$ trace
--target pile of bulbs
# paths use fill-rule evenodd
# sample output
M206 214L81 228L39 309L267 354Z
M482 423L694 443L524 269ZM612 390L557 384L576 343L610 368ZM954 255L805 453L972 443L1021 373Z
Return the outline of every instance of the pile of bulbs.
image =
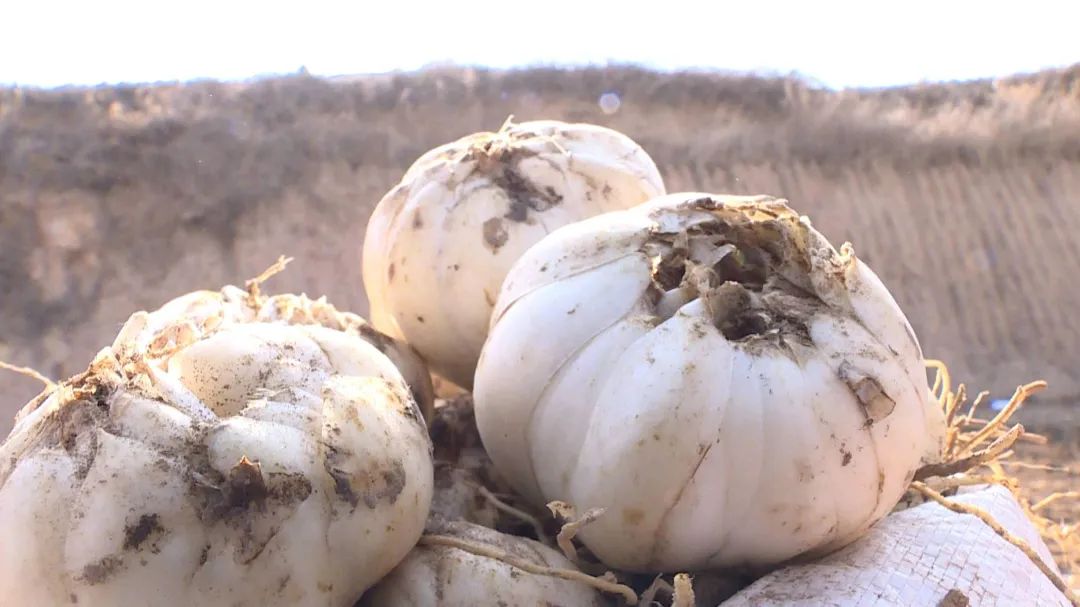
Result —
M26 404L0 453L0 596L10 605L296 606L607 605L630 599L629 584L663 574L763 571L832 552L858 539L897 505L918 468L938 458L946 424L929 391L918 339L890 293L847 244L837 249L781 199L667 192L651 157L627 136L599 126L538 120L469 136L425 153L379 203L370 220L362 254L363 283L371 303L371 322L302 295L261 295L258 284L185 294L153 312L135 313L86 370ZM430 371L473 395L434 403ZM568 525L551 529L547 507Z

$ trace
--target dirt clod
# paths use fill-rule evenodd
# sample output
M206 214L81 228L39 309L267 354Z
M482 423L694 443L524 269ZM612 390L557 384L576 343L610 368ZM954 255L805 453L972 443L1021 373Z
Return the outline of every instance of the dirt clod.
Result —
M94 563L89 564L84 567L81 576L81 580L91 585L95 585L103 583L109 580L110 578L123 569L124 565L123 561L118 557L109 555Z
M944 598L938 603L938 607L967 607L971 604L969 598L961 591L957 589L953 589L948 591Z
M494 217L484 222L482 229L485 245L495 253L507 242L509 236L502 218Z
M361 502L368 508L374 509L383 501L391 505L395 503L407 484L407 476L403 465L398 459L381 465L376 463L369 468L353 472L344 469L343 464L345 459L341 453L330 450L325 461L325 468L333 480L336 495L355 509Z
M562 203L562 196L551 187L541 188L512 168L507 164L499 177L494 178L495 183L505 191L510 199L510 208L504 217L516 222L525 222L528 218L528 211L541 212Z
M152 535L156 533L162 533L166 530L161 526L158 513L141 515L136 523L125 527L124 540L123 548L126 550L139 550L145 541Z

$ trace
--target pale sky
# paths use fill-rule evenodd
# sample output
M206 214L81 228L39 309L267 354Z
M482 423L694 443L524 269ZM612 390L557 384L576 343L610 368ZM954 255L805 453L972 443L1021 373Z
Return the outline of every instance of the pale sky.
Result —
M792 1L689 2L674 0L591 1L586 0L385 2L201 0L168 3L145 0L4 0L0 5L0 84L50 87L67 84L132 83L210 78L231 80L294 72L302 66L318 76L411 70L436 62L505 68L541 64L572 65L635 63L660 69L711 68L741 72L797 73L829 87L884 86L918 82L1002 76L1080 62L1080 4L1077 0L967 1Z

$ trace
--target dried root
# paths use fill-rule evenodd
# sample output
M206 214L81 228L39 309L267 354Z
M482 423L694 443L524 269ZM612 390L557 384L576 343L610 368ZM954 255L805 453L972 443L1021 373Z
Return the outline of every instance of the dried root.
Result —
M1051 494L1033 503L1022 489L1018 480L1007 473L1006 467L1034 469L1076 476L1080 471L1010 460L1014 453L1013 446L1020 441L1046 445L1046 437L1025 432L1020 424L1009 424L1009 420L1030 396L1044 389L1047 382L1036 381L1018 387L1005 407L989 420L976 418L975 413L988 396L987 392L980 393L963 414L959 414L966 401L966 390L962 384L953 391L951 378L946 366L940 361L928 360L927 366L937 371L931 391L943 409L948 428L941 462L925 466L916 472L911 489L922 497L932 500L954 512L975 515L1002 537L1020 549L1074 605L1080 606L1075 588L1050 569L1026 542L1010 533L983 510L948 499L943 493L965 486L997 483L1009 489L1045 539L1057 547L1067 572L1080 572L1080 536L1077 525L1054 521L1041 514L1050 506L1063 501L1080 499L1080 491L1068 491Z
M32 378L44 384L46 391L51 391L56 388L57 384L47 377L39 372L29 367L18 366L7 363L0 360L0 369L3 369Z
M605 514L604 508L592 508L579 516L575 507L563 501L554 501L546 504L554 517L564 522L556 538L557 545L568 559L583 570L594 574L604 569L603 565L583 559L573 541L581 529ZM638 607L651 607L655 605L669 605L673 607L695 607L696 601L692 580L688 573L680 573L675 575L671 583L663 575L659 575L643 590L637 603ZM600 578L615 581L617 577L610 571L606 571ZM657 598L661 595L668 597L670 602L660 602Z
M32 378L44 384L44 389L16 413L15 420L16 425L24 417L43 403L58 390L71 390L65 387L65 382L54 382L43 374L29 367L16 366L0 360L0 368L9 371ZM61 391L62 400L67 400L66 395ZM76 378L70 378L67 383L73 382ZM0 436L0 443L4 438Z
M665 580L661 574L657 576L642 594L637 607L653 607L654 604L659 604L656 600L659 593L663 592L670 596L674 595L674 589L672 585Z
M694 578L687 572L672 575L666 574L657 575L642 592L638 607L694 607L699 604L708 605L722 604L752 581L748 579L707 573L695 574Z
M691 579L689 575L685 573L679 573L674 578L674 595L672 607L695 607L696 600Z
M1080 470L1066 467L1054 466L1043 464L1033 464L1028 462L1018 461L1002 461L998 464L1008 467L1012 467L1049 472L1057 473L1070 476L1080 476Z
M565 521L556 538L557 544L567 558L579 566L583 564L572 541L581 528L596 520L605 513L604 508L592 508L579 518L575 508L571 505L561 501L553 501L546 505L554 516Z
M475 488L478 494L488 501L498 510L506 514L516 518L532 526L539 542L549 545L551 542L544 530L542 523L533 515L512 506L503 501L482 485L477 484Z
M275 275L283 271L293 258L281 255L277 261L257 276L244 282L245 286L250 298L256 301L260 300L261 296L260 289L261 284L265 282Z
M945 477L960 473L966 472L989 462L997 460L1000 456L1012 447L1019 437L1023 435L1024 430L1021 425L1015 425L1007 432L997 437L990 446L968 456L946 462L927 465L917 471L914 478L915 481L921 481L931 477Z
M1080 492L1076 491L1054 493L1031 506L1031 511L1038 512L1057 501L1065 499L1075 499L1080 498Z
M452 547L479 556L494 559L531 574L548 576L586 584L602 592L620 595L628 605L637 605L639 595L631 588L616 581L613 575L593 576L577 570L556 568L537 565L517 557L503 550L468 540L451 536L438 534L425 534L420 538L419 545Z
M1071 602L1075 606L1080 606L1080 600L1057 574L1049 568L1030 545L1024 540L1014 535L1003 527L988 513L983 509L970 505L950 500L920 482L916 481L912 483L912 488L946 508L960 514L969 514L977 517L990 527L1001 537L1021 550Z

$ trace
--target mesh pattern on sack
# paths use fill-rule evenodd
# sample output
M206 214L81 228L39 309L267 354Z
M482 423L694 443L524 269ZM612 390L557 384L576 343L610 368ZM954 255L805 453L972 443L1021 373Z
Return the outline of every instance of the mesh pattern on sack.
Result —
M964 594L973 606L1018 605L1069 606L1067 599L1025 555L974 516L954 513L935 503L927 503L887 516L856 542L813 563L787 567L767 575L725 602L723 606L800 605L857 607L868 606L936 606L954 589ZM1054 572L1058 571L1046 546L1009 491L999 485L960 494L952 499L982 508L991 514L1004 528L1028 542Z

